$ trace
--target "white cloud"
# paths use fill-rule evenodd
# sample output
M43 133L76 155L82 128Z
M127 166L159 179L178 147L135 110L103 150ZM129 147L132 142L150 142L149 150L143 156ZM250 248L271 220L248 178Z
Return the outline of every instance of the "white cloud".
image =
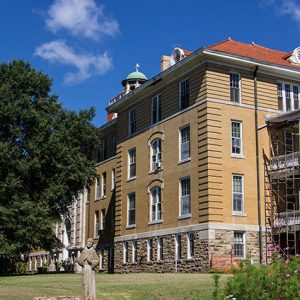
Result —
M295 1L289 0L288 1L284 1L282 6L279 12L282 14L290 15L292 19L296 21L300 26L300 7Z
M82 36L93 39L98 39L100 35L106 35L113 36L119 31L119 27L118 23L115 19L106 17L104 14L104 6L97 6L94 0L55 0L48 10L48 17L46 20L46 25L48 29L54 33L62 29L69 31L73 36Z
M108 53L99 54L95 55L91 54L76 53L74 49L66 45L66 43L62 40L56 40L40 45L35 51L35 55L39 56L44 59L53 62L75 67L78 70L75 72L69 72L65 74L64 79L65 84L74 84L82 82L92 77L97 75L101 75L108 71L112 66L112 60Z

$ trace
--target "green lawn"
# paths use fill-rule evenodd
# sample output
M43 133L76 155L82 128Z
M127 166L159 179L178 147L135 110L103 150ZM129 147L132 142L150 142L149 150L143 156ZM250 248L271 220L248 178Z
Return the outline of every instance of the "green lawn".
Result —
M144 273L140 274L96 274L96 280L97 298L100 300L109 300L136 299L149 300L162 299L166 300L185 299L211 299L213 290L213 280L211 274L161 274ZM32 300L34 296L45 296L80 295L81 281L81 274L45 274L43 275L11 276L5 277L0 277L0 300ZM224 283L229 275L222 275L220 283Z

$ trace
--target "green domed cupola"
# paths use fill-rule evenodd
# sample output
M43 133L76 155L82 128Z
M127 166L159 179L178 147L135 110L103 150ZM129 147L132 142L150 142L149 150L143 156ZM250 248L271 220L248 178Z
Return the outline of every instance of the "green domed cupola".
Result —
M146 76L146 75L141 72L139 72L139 66L140 65L136 64L136 71L131 73L122 81L123 91L125 91L125 93L128 93L141 85L148 80Z

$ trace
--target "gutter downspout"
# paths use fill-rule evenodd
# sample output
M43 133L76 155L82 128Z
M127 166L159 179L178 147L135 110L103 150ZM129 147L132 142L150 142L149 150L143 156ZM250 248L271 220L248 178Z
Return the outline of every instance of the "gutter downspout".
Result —
M257 181L257 195L258 215L259 236L259 263L262 264L262 235L261 214L261 205L260 184L260 178L259 157L259 143L258 130L259 132L258 123L258 106L257 85L257 76L258 66L256 66L254 73L254 91L255 111L255 130L256 150L256 169L257 177L256 175Z

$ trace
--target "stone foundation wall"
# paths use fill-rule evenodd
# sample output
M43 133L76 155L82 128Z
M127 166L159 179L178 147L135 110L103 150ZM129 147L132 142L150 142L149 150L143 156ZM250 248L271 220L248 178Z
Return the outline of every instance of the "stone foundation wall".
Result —
M194 257L187 260L187 233L181 233L181 259L175 260L175 241L176 237L174 234L165 236L159 236L164 238L163 245L163 260L158 261L158 238L156 237L152 238L153 246L153 257L152 261L147 261L147 246L148 238L135 240L137 243L137 257L135 262L132 262L132 241L128 241L128 262L124 264L123 257L123 242L119 242L115 243L114 255L115 257L115 272L119 273L140 272L159 272L157 273L166 272L204 272L209 270L209 254L208 252L209 246L208 240L199 240L198 232L194 232Z

